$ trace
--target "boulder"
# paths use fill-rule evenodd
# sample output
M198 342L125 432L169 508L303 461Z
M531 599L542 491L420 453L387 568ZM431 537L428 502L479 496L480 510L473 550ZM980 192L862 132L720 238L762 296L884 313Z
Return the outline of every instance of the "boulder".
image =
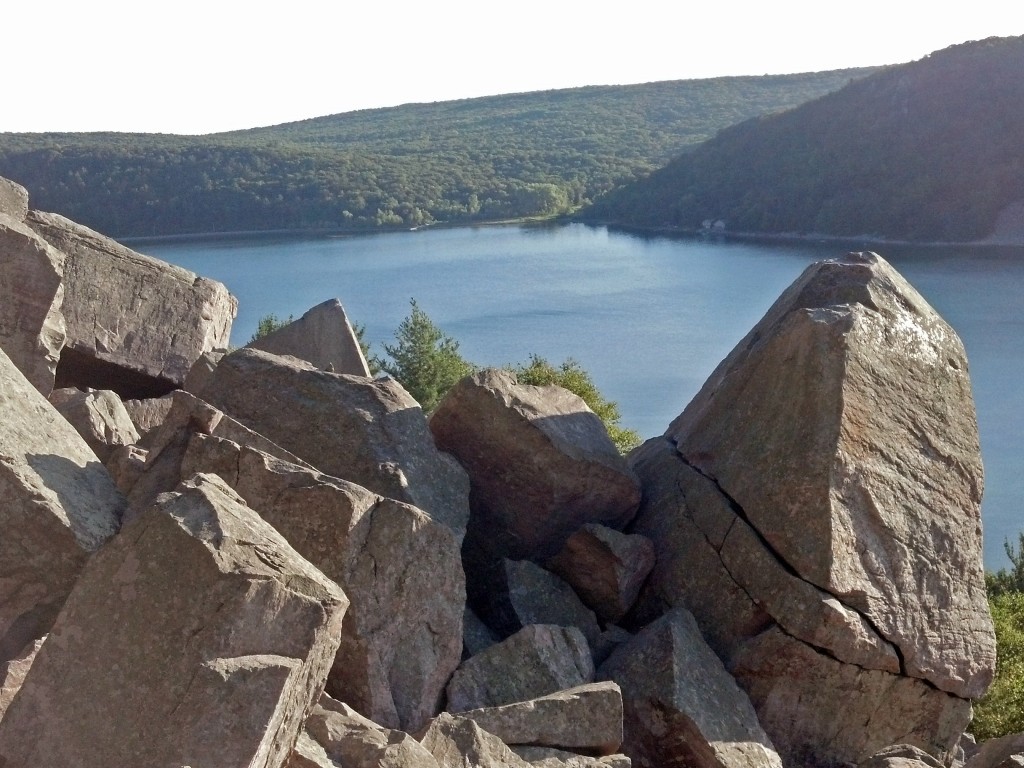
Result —
M613 680L621 688L624 713L624 733L623 750L637 765L661 768L782 768L782 762L771 740L761 727L751 702L725 669L720 659L705 642L692 615L681 607L665 615L616 650L598 671L599 678Z
M27 644L47 633L89 556L116 532L125 502L106 470L80 436L0 350L0 499L0 527L5 532L0 539L0 664L15 658Z
M463 655L465 659L498 642L500 638L467 606L464 613L463 622L463 644L464 648Z
M472 512L466 546L469 556L485 566L502 558L543 560L559 552L568 537L585 523L598 522L620 528L632 518L641 497L638 482L607 434L601 421L578 396L556 385L540 387L519 384L513 372L488 368L463 379L447 393L429 420L438 448L454 455L470 474Z
M1024 764L1024 733L1015 733L985 741L980 744L977 750L964 764L964 768L1016 768Z
M192 364L203 352L227 345L238 302L222 284L128 249L111 239L56 214L31 211L25 222L41 237L66 256L64 267L64 298L62 307L67 329L67 341L56 376L58 387L73 386L115 390L125 399L159 396L182 384Z
M27 190L22 186L8 179L0 177L0 216L6 216L17 222L23 222L27 216L29 196Z
M421 743L433 756L441 768L530 768L530 764L517 756L499 739L483 730L471 720L443 713L431 723Z
M469 479L453 459L437 450L420 406L394 379L374 379L321 371L304 362L251 349L241 349L225 357L196 394L328 475L351 481L379 494L417 507L463 536L468 516Z
M140 436L118 395L110 390L96 390L87 392L73 388L56 389L49 395L49 400L59 412L78 432L102 462L106 462L116 447L135 444Z
M622 696L618 686L612 682L605 681L575 687L534 699L497 707L477 709L461 712L459 716L472 720L484 730L496 736L509 746L523 745L544 746L589 754L607 755L616 754L622 742L623 716Z
M296 753L289 764L290 768L357 768L361 766L384 768L438 768L437 762L424 746L407 733L387 729L360 715L351 708L324 695L306 720L302 736L296 746Z
M31 642L16 656L4 664L0 666L0 719L1 721L14 696L18 693L31 666L38 652L45 640L44 636Z
M140 436L144 438L147 434L161 425L171 408L173 401L173 393L159 398L133 399L123 401L124 407L135 426Z
M371 375L358 339L339 300L331 299L312 308L300 318L269 334L249 343L247 347L261 350L277 355L287 355L301 359L322 370L367 377Z
M316 702L333 659L347 602L341 590L290 548L283 538L242 503L218 478L199 476L135 520L90 560L0 725L0 763L11 768L45 765L107 766L284 766L305 719Z
M53 388L58 361L66 338L65 320L61 310L65 292L62 281L65 268L65 256L34 232L19 219L0 212L0 347L38 391L47 396ZM6 208L18 208L9 203ZM0 186L0 195L5 187Z
M946 768L937 759L920 749L911 745L901 744L884 748L868 759L859 764L857 768Z
M626 755L619 754L597 757L579 755L568 751L545 747L525 746L511 746L512 751L518 756L527 761L534 768L631 768L632 762Z
M628 535L598 524L587 524L571 535L560 552L544 564L548 569L562 577L575 591L587 606L594 610L603 623L613 623L620 620L633 605L647 576L655 564L655 551L651 540L639 535Z
M496 630L502 637L506 637L531 624L546 624L575 627L582 632L591 646L596 644L600 631L595 614L581 602L571 587L554 574L527 560L513 560L503 559L493 573L493 578L468 585L473 606L488 625Z
M892 267L875 254L853 254L809 267L726 359L664 435L632 454L632 463L645 485L645 502L631 529L654 540L659 560L630 619L638 624L677 604L688 608L753 702L764 727L786 762L857 763L892 743L910 743L946 761L969 718L969 699L983 694L993 674L994 640L985 596L980 543L981 468L975 415L963 347L954 333ZM849 724L840 735L834 731L840 711Z
M467 659L456 671L447 686L448 710L454 712L504 705L536 698L592 682L594 675L593 663L585 638L577 628L550 625L530 625L504 640Z

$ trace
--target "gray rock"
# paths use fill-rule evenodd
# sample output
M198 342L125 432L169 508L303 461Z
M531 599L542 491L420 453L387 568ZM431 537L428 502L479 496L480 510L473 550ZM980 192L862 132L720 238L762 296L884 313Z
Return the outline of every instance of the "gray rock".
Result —
M45 640L45 636L33 641L15 657L0 666L0 719L1 721L14 696L18 693L31 666L38 652Z
M139 435L132 420L117 394L111 390L84 391L73 388L53 390L48 399L78 432L102 462L106 462L116 447L130 445L138 441Z
M920 749L911 745L901 744L884 748L866 760L859 763L858 768L946 768L937 759Z
M581 755L566 751L546 747L524 746L514 745L510 747L514 753L531 764L535 768L631 768L632 762L626 755L618 754L599 757L593 757Z
M491 708L476 709L462 712L458 716L472 720L484 730L496 736L509 746L522 745L545 746L591 754L608 755L615 754L623 741L623 708L621 691L616 683L604 681L575 687L534 699Z
M331 299L312 308L300 318L269 334L245 345L250 348L258 349L277 355L288 355L308 362L322 370L367 377L371 375L357 337L339 300Z
M481 729L473 721L443 713L432 722L421 743L434 757L442 768L530 768L530 764L518 757L501 740Z
M0 177L0 215L9 217L17 222L23 222L27 215L29 196L27 190L20 185L8 179Z
M46 242L20 220L0 213L0 346L29 381L45 396L52 390L57 366L66 337L65 321L61 309L64 298L63 278L65 266L65 256Z
M347 601L342 591L291 549L281 536L242 503L219 479L199 476L133 522L90 560L0 725L0 761L11 768L45 765L105 766L282 766L291 752L305 718L317 700L335 652Z
M574 394L558 386L538 387L518 384L514 373L490 368L465 378L451 389L431 416L430 427L440 449L454 454L470 475L472 516L467 537L467 555L484 566L504 558L542 561L558 552L570 534L587 522L599 522L619 528L631 519L641 498L637 480L617 451L599 418Z
M133 399L123 401L124 407L135 426L140 436L144 438L146 434L160 426L163 422L171 408L173 401L173 393L159 398Z
M575 591L587 606L594 610L603 623L613 623L620 620L633 605L647 576L655 564L655 549L649 539L639 535L628 535L597 524L587 524L571 535L560 552L545 563L547 568L562 577Z
M58 215L32 211L25 220L31 228L65 256L63 313L67 330L67 347L62 354L56 385L113 389L126 399L158 396L183 383L190 367L203 352L227 345L231 325L237 311L237 301L222 284L152 258L141 255L96 232Z
M504 705L536 698L593 681L594 668L585 637L575 628L550 625L530 625L504 640L469 658L457 669L447 687L449 711L454 712Z
M328 475L354 482L378 494L417 506L462 536L469 514L469 479L453 459L437 450L420 407L396 381L324 372L304 362L251 349L241 349L223 358L205 385L196 394Z
M964 768L1012 768L1024 764L1024 733L1015 733L982 742L977 750L964 764Z
M5 533L0 539L0 664L14 658L28 643L46 634L90 555L117 531L125 500L96 456L70 424L51 405L0 350L0 499L0 527Z
M463 624L463 632L464 658L474 655L496 643L500 638L467 606L464 613Z
M600 678L613 680L621 687L625 720L623 750L637 766L704 768L782 768L782 762L771 740L762 728L750 701L723 666L721 661L705 642L692 615L683 609L676 609L642 630L636 637L620 646L597 672Z

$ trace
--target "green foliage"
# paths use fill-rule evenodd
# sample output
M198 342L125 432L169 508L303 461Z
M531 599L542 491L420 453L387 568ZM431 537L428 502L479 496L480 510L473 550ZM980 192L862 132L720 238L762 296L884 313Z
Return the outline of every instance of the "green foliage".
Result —
M587 218L643 226L670 226L696 232L704 221L725 220L727 232L815 234L929 241L972 241L990 235L1001 211L1024 197L1024 156L1018 128L1024 121L1024 37L985 40L954 46L912 63L887 68L790 111L756 117L730 128L642 180L611 193L582 214Z
M258 322L257 330L250 339L248 343L252 343L284 327L294 321L293 315L289 315L287 319L279 319L273 312L260 318Z
M400 382L428 413L432 411L447 391L459 380L474 371L474 366L462 358L458 351L459 343L443 333L417 304L415 299L410 299L411 312L401 323L395 333L396 345L383 345L388 359L374 358L374 363L380 371L388 373Z
M532 355L528 363L517 365L513 369L520 383L540 386L554 384L562 387L578 395L601 420L620 453L625 454L641 443L641 437L636 431L622 427L619 423L621 417L617 404L606 399L597 388L588 372L583 369L578 362L571 358L567 359L557 367L538 355Z
M78 134L0 134L0 174L28 187L34 208L56 212L115 237L209 232L302 229L366 230L554 215L574 210L602 193L650 171L729 124L816 98L874 70L846 70L813 74L724 78L570 89L359 111L266 128L202 136L100 133Z
M1018 732L1024 731L1024 591L1008 591L990 598L990 606L994 622L997 642L997 665L995 678L987 694L975 704L974 717L970 730L979 741Z
M995 573L986 573L986 584L989 595L995 597L1012 592L1024 593L1024 532L1018 533L1018 544L1016 549L1008 540L1004 541L1004 548L1012 566L1009 570L1002 568Z
M365 341L366 328L365 324L354 324L353 331L362 353L367 363L371 376L375 376L381 372L378 360L371 353L370 344Z

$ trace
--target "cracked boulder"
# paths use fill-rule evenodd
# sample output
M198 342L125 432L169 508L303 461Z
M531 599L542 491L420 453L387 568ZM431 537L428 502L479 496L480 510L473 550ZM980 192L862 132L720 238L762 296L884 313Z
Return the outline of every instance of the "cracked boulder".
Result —
M322 371L305 362L252 349L242 349L225 356L197 390L197 395L328 475L348 480L383 496L413 505L450 527L461 539L469 516L469 482L465 472L452 457L437 450L420 405L393 378L374 379Z
M52 391L48 400L75 428L101 461L106 462L116 447L135 444L140 437L131 418L117 394L109 390L96 390L87 392L74 388L65 388Z
M718 368L662 438L651 440L631 460L645 487L645 501L633 529L655 541L659 560L631 618L643 622L676 605L687 607L753 701L761 722L786 761L859 762L892 743L909 743L944 759L970 719L970 700L986 691L994 670L994 637L986 600L981 559L980 499L983 485L976 419L963 347L955 333L890 265L875 254L851 254L810 266Z
M305 720L318 698L334 656L347 601L341 589L301 557L217 478L200 475L128 525L90 560L0 724L0 763L11 768L45 765L105 766L205 766L277 768L285 764Z
M367 377L371 376L369 368L358 339L339 300L335 298L322 303L309 310L300 318L246 345L249 348L257 349L277 355L288 355L308 362L321 370Z
M206 351L227 345L238 302L223 285L162 261L138 253L90 229L55 214L31 211L25 222L38 235L65 256L63 276L64 297L61 309L66 323L67 341L56 372L56 387L78 386L114 390L124 399L160 396L181 385L194 361Z

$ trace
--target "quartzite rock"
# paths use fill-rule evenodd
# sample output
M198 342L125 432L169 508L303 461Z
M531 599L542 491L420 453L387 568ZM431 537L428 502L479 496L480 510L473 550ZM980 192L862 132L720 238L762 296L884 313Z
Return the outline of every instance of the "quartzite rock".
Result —
M34 211L29 214L26 223L65 256L63 313L67 329L67 343L57 375L57 386L85 386L116 390L123 398L159 396L182 384L193 362L205 351L226 346L238 303L221 283L135 252L98 233L58 215Z
M357 337L339 300L331 299L312 308L300 318L269 334L249 343L247 347L261 350L277 355L288 355L307 361L319 369L334 372L369 377L371 374Z
M199 476L133 522L90 560L0 726L0 761L8 768L36 766L206 766L276 768L285 764L307 715L318 698L334 654L347 601L341 590L290 548L283 538L246 506L217 478Z
M161 425L171 408L173 401L173 392L172 394L157 398L123 400L123 404L138 432L143 438L150 432Z
M241 349L225 357L196 394L328 475L354 482L374 492L418 507L463 536L469 513L469 480L453 458L437 450L419 404L393 379L378 380L321 371L304 362L251 349Z
M255 450L197 433L192 438L182 463L184 473L217 472L302 555L343 588L351 603L343 625L341 644L328 681L328 691L380 725L414 731L424 726L440 709L445 685L460 661L463 643L462 620L465 602L465 583L459 556L459 540L452 530L412 506L379 496L359 486L281 461Z
M29 196L27 190L22 186L8 179L0 177L0 215L9 217L17 222L23 222L28 212L28 206Z
M470 556L484 564L504 558L543 560L558 552L568 536L585 523L596 522L621 527L632 517L641 499L638 482L613 444L600 420L578 396L560 387L519 385L514 373L490 368L462 379L446 395L430 418L430 427L440 449L454 454L470 475L472 512L466 547L481 554Z
M8 357L0 350L0 499L0 529L4 530L0 540L0 664L14 658L30 642L46 634L90 555L116 532L125 502L106 470L76 431L18 371Z
M125 407L115 392L107 390L85 392L74 388L53 390L48 399L82 437L101 461L106 462L116 447L135 444L140 436Z
M65 291L62 281L65 267L65 257L21 221L0 212L0 346L29 381L44 395L48 395L53 387L56 368L66 337L65 321L61 309Z
M615 682L604 681L575 687L538 698L497 707L469 710L458 715L473 720L484 730L496 736L509 746L522 745L546 746L591 754L610 755L617 752L622 742L623 708L621 691Z
M692 615L683 609L676 609L647 627L631 640L619 647L598 671L599 678L614 680L621 687L625 714L623 751L639 766L654 768L780 768L782 763L771 741L759 724L751 702L724 668L721 661L705 642Z
M503 705L536 698L594 681L594 667L585 637L577 628L549 625L529 625L505 640L490 647L464 661L452 677L447 687L449 711L456 712Z
M432 722L421 743L434 757L442 768L530 768L530 764L517 756L497 737L484 731L473 721L443 713Z
M628 535L598 524L587 524L571 535L560 552L546 563L546 567L563 578L575 591L587 606L594 610L604 623L615 622L624 616L636 600L644 581L655 563L655 551L652 542L641 535Z

